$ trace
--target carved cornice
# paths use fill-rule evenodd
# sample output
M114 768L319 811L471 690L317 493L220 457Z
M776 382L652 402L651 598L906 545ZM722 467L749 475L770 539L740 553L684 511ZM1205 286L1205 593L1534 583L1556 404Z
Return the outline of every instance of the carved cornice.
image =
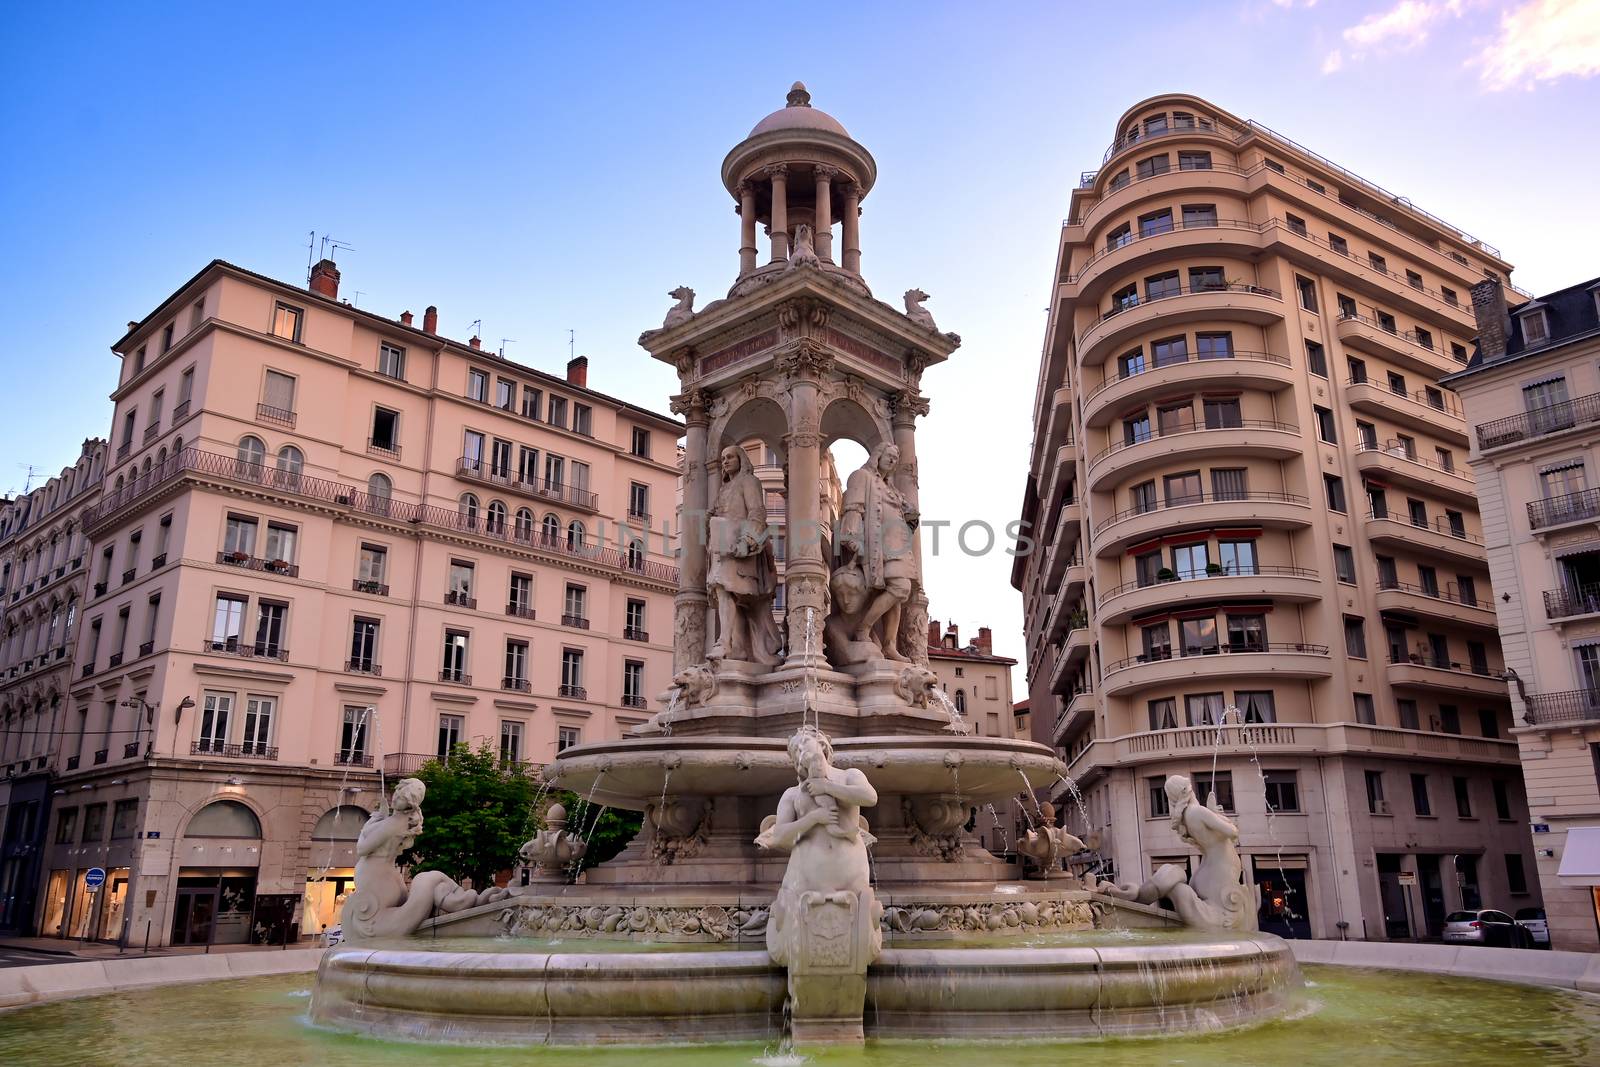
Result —
M778 323L781 329L792 331L803 324L819 329L827 326L831 312L829 305L820 301L801 298L782 302L776 309Z
M771 179L786 179L789 169L788 163L780 163L767 164L762 170L762 174Z
M783 375L796 380L819 382L834 371L835 359L824 345L808 338L801 338L789 351L779 356L776 367Z

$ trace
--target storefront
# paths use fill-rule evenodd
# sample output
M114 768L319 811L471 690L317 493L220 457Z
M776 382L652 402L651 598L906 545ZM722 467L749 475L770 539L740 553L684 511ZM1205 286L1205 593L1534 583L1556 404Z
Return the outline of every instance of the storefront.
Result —
M257 879L255 869L197 868L180 869L174 905L171 944L243 944L250 940Z
M301 935L315 937L340 924L344 900L354 886L354 866L359 835L369 816L365 809L354 805L341 805L324 813L312 829L310 857L317 866L307 871L300 928Z
M1307 888L1307 856L1256 855L1251 857L1255 883L1259 896L1258 924L1261 930L1287 938L1311 938L1310 899Z
M130 871L127 867L104 870L104 881L96 889L89 886L89 872L100 868L55 869L51 871L46 887L46 894L40 928L41 936L83 940L118 941L122 938Z

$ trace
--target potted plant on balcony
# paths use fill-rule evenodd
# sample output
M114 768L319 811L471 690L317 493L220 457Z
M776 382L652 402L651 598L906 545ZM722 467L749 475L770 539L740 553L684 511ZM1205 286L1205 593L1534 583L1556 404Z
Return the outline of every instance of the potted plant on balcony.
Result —
M266 564L266 568L271 571L279 573L283 573L287 571L289 566L286 560L280 559L272 559Z
M1176 580L1177 577L1176 572L1169 568L1163 567L1157 571L1156 577L1159 582L1168 582Z
M229 553L228 558L231 562L240 563L248 561L250 557L248 553L243 551L234 551Z
M1217 562L1211 562L1206 565L1206 572L1207 576L1212 577L1221 576L1223 573L1223 568L1221 564Z

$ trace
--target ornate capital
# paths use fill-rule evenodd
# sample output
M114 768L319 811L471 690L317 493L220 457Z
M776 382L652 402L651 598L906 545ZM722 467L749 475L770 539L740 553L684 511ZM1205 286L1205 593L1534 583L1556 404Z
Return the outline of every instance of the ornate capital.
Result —
M841 194L846 198L859 198L859 186L855 181L851 180L843 183L840 188Z
M708 409L710 398L703 389L691 389L670 398L670 410L675 414L682 416L690 425L704 425L708 420Z
M827 325L830 315L829 305L818 301L805 299L795 299L780 304L777 310L778 323L781 329L794 330L803 322L819 329Z
M819 164L814 167L814 175L816 180L820 182L831 182L839 177L841 172L838 168L825 165Z
M743 180L738 183L736 187L737 194L742 200L746 197L753 196L755 191L754 184L747 180Z
M771 179L786 179L789 170L788 163L774 163L763 168L762 174Z
M688 379L693 376L696 366L697 358L692 348L684 348L673 355L673 362L681 381L686 384Z
M913 390L905 390L893 395L891 402L893 416L897 424L908 424L918 416L926 416L930 410L930 403L927 397L921 395Z
M819 381L833 370L835 359L822 344L807 338L801 338L790 351L780 356L777 361L777 369L789 378L815 382Z

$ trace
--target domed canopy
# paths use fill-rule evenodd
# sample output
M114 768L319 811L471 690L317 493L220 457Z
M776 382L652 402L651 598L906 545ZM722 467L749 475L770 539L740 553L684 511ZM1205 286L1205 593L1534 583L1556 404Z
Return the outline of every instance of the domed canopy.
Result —
M809 93L802 82L796 81L788 94L786 106L766 116L751 131L750 137L775 131L792 129L803 130L822 130L845 137L850 136L841 123L827 113L812 107Z

